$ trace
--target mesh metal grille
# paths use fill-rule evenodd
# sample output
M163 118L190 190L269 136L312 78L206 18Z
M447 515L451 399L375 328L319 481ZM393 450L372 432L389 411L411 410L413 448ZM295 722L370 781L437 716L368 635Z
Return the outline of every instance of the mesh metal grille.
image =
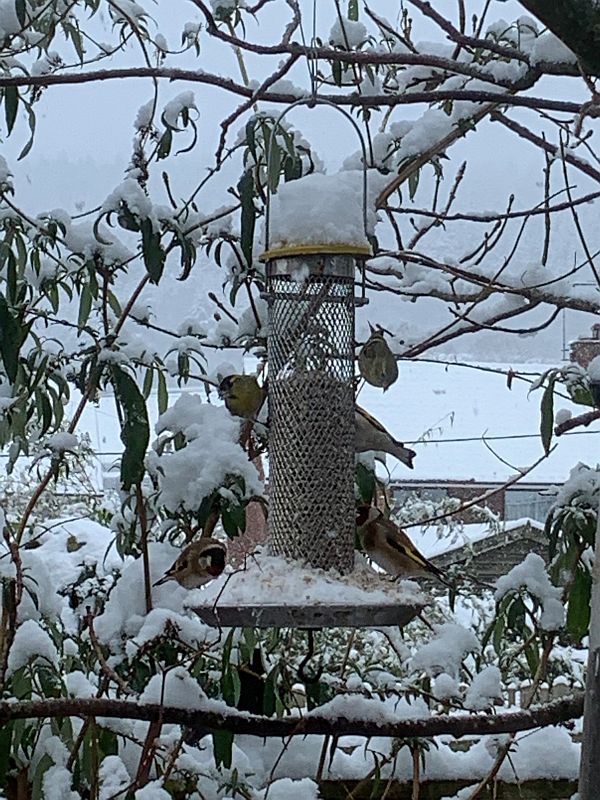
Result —
M270 494L269 536L271 551L327 569L335 568L344 573L353 569L354 549L354 397L353 383L354 303L354 259L346 256L303 256L269 263L267 294L269 305L268 374Z

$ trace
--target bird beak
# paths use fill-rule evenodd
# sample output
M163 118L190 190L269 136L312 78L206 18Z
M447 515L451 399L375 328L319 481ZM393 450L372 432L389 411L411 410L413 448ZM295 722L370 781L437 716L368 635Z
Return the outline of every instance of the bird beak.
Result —
M174 579L171 571L169 571L161 578L152 584L155 587L162 585L167 582Z

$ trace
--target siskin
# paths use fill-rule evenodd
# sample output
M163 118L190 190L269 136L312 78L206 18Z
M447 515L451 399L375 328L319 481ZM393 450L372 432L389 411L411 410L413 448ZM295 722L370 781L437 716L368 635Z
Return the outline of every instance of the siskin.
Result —
M213 538L204 538L193 542L185 548L162 578L155 582L153 586L159 586L173 579L186 589L195 589L209 582L220 575L225 568L227 548L223 543Z
M222 379L219 385L218 391L227 408L232 415L248 419L255 419L263 404L265 395L263 390L259 385L255 377L250 375L240 375L232 374Z
M382 331L371 328L371 334L368 340L361 349L358 356L358 364L360 373L366 382L385 391L397 380L399 372L397 362L385 339Z
M413 460L416 453L397 440L393 438L380 422L359 406L355 405L355 451L359 453L369 451L381 451L392 455L410 468L413 468Z
M381 511L374 506L362 505L357 508L357 515L356 519L358 532L365 552L369 558L395 578L428 575L433 575L446 584L440 570L418 551L405 532L392 521L384 517Z

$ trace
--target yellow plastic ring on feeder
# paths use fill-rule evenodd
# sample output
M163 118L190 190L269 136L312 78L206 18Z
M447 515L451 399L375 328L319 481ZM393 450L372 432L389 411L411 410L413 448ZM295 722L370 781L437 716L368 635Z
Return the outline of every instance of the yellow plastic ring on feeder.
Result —
M305 245L294 245L272 248L265 251L259 256L259 261L264 262L280 258L311 255L347 255L365 257L372 257L373 253L371 246L367 244L363 245L337 244L307 244Z

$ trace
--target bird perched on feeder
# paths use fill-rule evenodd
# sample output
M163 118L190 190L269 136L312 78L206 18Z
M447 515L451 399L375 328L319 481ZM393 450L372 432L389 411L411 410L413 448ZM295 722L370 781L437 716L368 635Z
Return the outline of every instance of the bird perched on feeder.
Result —
M232 374L223 378L218 386L219 395L232 415L248 419L255 419L263 404L265 397L264 390L259 385L255 377L251 375L244 375Z
M225 568L227 548L223 543L213 538L202 538L191 543L185 548L162 578L155 582L153 586L159 586L173 579L186 589L195 589L209 582L220 575Z
M397 380L399 372L397 362L384 337L383 331L372 327L369 322L371 333L369 338L360 351L358 357L358 363L360 374L370 385L381 388L385 391Z
M357 453L368 451L382 451L393 456L412 469L415 452L407 447L401 442L393 438L383 425L362 408L356 404L355 409L355 449Z
M403 530L392 521L384 517L381 511L377 507L366 505L361 505L357 507L356 517L357 529L365 552L370 559L395 578L428 575L433 575L447 585L446 581L442 576L441 571L420 553Z

